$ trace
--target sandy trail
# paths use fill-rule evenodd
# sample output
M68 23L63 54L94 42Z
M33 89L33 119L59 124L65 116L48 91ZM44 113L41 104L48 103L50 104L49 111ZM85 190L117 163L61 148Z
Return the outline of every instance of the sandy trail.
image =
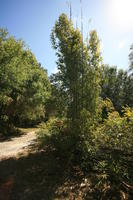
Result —
M24 149L29 147L30 145L34 144L36 140L36 136L35 131L30 131L32 132L29 132L19 137L15 137L8 141L0 142L0 160L1 160L7 157L12 157L16 156L20 153L23 153Z

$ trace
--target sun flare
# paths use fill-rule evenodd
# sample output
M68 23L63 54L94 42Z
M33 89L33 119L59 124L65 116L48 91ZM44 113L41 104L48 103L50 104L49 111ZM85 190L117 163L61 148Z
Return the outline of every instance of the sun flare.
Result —
M128 29L128 30L132 28L133 30L133 0L112 0L108 1L108 8L109 6L108 12L107 10L111 23L117 27L115 28L124 29Z

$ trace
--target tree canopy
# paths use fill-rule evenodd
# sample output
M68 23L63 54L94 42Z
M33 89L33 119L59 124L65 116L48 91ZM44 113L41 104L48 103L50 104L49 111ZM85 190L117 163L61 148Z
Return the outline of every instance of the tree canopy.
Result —
M45 103L50 96L50 83L47 76L46 72L37 61L35 57L31 51L26 47L25 43L21 40L17 40L13 37L8 34L7 30L0 29L0 88L1 86L0 95L0 120L4 122L9 123L13 122L22 123L28 119L31 120L38 119L44 116L45 108L44 110Z

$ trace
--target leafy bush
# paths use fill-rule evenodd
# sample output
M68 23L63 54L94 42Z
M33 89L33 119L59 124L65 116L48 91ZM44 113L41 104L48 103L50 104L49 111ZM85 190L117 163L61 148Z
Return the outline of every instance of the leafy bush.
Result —
M104 120L104 123L97 128L97 133L99 136L100 142L104 147L109 148L115 149L127 152L131 152L133 148L133 109L129 108L130 107L127 107L123 108L123 113L122 117L118 112L114 111L108 114L108 118Z
M73 138L72 140L72 134L71 136L70 130L67 126L66 120L64 119L55 118L51 118L50 120L45 123L41 124L41 127L39 132L38 133L38 140L41 146L41 147L45 145L49 145L50 146L57 151L59 155L65 156L69 156L71 154L74 142Z
M115 189L120 189L122 183L124 182L128 182L130 184L132 181L132 165L133 159L132 161L133 147L133 109L132 109L128 107L124 107L123 110L123 114L122 116L117 112L113 109L109 111L107 117L102 124L98 124L100 125L96 128L95 137L95 143L94 143L97 147L97 151L94 157L93 168L94 169L99 173L98 180L98 184L103 185L101 186L109 185L113 187L115 184Z
M124 107L122 111L122 116L115 110L111 101L108 99L102 102L102 104L105 112L106 109L106 118L104 114L103 120L92 119L90 113L85 110L82 113L81 127L80 134L80 138L77 147L80 153L79 153L77 158L81 167L83 171L87 171L91 169L96 171L96 174L98 174L97 179L98 187L104 188L106 184L111 188L115 186L114 191L117 187L118 192L123 182L127 182L130 184L132 178L132 167L133 167L131 163L133 162L132 158L133 150L133 109L128 107Z
M41 124L41 128L38 134L38 139L42 145L46 144L52 146L58 153L58 155L67 156L72 162L73 160L75 164L79 164L84 172L86 172L91 169L95 171L97 175L97 186L102 190L105 186L109 186L109 188L120 189L122 183L127 181L130 185L132 178L132 172L133 136L133 109L128 107L124 107L122 116L117 112L115 110L111 101L107 99L106 101L102 102L102 105L106 111L106 116L101 121L101 117L92 119L90 113L85 110L82 111L81 116L81 120L75 122L73 129L66 119L52 118L46 123ZM79 121L80 123L77 127L79 127L79 130L77 130L76 125Z

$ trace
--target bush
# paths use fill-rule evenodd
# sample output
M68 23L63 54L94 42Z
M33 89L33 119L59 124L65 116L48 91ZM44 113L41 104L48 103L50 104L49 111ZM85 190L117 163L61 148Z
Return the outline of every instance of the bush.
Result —
M21 135L21 132L18 128L14 127L14 125L10 123L1 122L0 125L0 140L2 138L3 139L7 139L8 137L12 137L17 135L17 137L20 133Z
M95 144L98 148L94 158L93 167L99 174L98 179L98 184L102 185L104 187L106 183L106 185L110 185L110 189L111 188L115 186L115 190L118 189L119 192L121 185L125 182L131 183L133 178L132 175L132 167L133 158L132 160L133 148L133 109L132 109L128 107L124 107L123 110L123 114L121 117L119 113L114 110L111 111L113 112L108 112L108 116L104 121L104 122L97 127L95 134L96 135L95 140Z
M107 148L115 149L120 150L126 152L131 152L133 149L133 110L128 107L124 107L126 108L123 108L123 116L120 116L120 114L118 112L114 111L113 112L108 114L108 118L104 120L104 123L97 128L97 134L99 135L98 139L99 138L101 145Z
M69 157L72 151L73 146L74 142L71 135L70 130L67 125L67 123L65 119L53 118L50 119L50 120L45 123L41 124L41 127L39 132L38 133L38 139L41 147L43 147L46 145L48 145L57 151L59 155L63 156L67 156Z
M85 111L82 112L82 121L80 133L80 137L77 148L80 153L79 153L77 158L81 167L85 172L90 171L90 168L98 174L97 178L98 187L104 188L106 184L111 188L115 186L115 190L116 188L119 190L123 182L127 182L130 184L132 178L132 165L133 159L132 161L133 149L133 109L124 106L122 115L116 112L110 100L105 100L107 101L103 102L104 112L106 109L106 118L104 114L103 120L99 120L95 119L92 121L91 115Z
M90 171L90 169L95 171L97 175L97 186L101 188L101 192L105 185L110 187L108 188L114 188L119 190L123 182L127 182L130 184L132 177L132 167L133 159L132 161L133 147L133 109L128 107L124 107L122 116L117 112L115 110L110 100L106 100L106 102L103 102L104 109L106 110L106 116L101 121L101 117L92 119L90 113L85 110L82 111L81 116L80 124L78 124L79 130L76 129L76 123L80 123L76 121L72 131L71 128L73 127L64 119L52 118L46 123L41 124L41 128L38 134L38 138L41 144L49 145L55 149L58 153L58 155L64 156L70 159L76 164L80 165L83 171L86 172ZM102 112L100 111L102 117Z

